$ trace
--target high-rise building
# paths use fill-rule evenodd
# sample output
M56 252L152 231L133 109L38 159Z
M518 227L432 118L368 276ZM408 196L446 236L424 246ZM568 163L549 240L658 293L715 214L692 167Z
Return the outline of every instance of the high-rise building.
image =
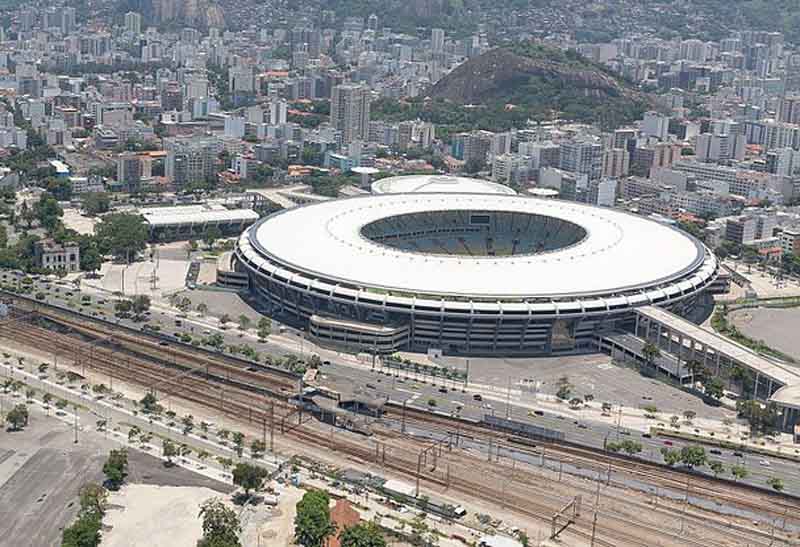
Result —
M165 174L168 180L179 188L188 184L210 181L215 177L218 157L223 148L222 142L216 138L176 138L164 140L167 153L165 164Z
M131 153L120 154L117 158L117 180L119 183L127 186L129 192L136 192L139 188L142 176L142 164L138 155Z
M560 162L559 166L561 170L587 175L589 180L595 180L600 178L602 174L603 160L603 149L601 144L597 142L585 141L563 142L560 147Z
M666 139L668 133L669 121L670 118L662 115L656 112L645 112L641 127L641 131L644 135L654 137L660 139Z
M77 25L76 22L76 9L73 7L63 7L61 13L61 18L60 25L62 34L67 35L75 31Z
M125 14L124 20L125 30L136 35L141 34L141 30L142 18L141 14L132 11Z
M603 176L615 178L624 177L628 175L630 159L630 154L625 148L615 148L604 151L603 160Z
M287 102L284 100L277 100L277 99L270 102L269 116L270 125L282 125L287 123Z
M342 84L333 87L331 101L331 124L342 133L342 145L346 145L356 140L367 140L369 133L370 103L369 89L362 85L350 84Z
M434 54L442 53L444 51L445 33L443 29L439 28L433 28L431 31L431 49Z
M738 134L715 134L705 133L697 136L696 143L696 156L699 161L708 162L713 162L732 159L744 160L746 141L744 135Z

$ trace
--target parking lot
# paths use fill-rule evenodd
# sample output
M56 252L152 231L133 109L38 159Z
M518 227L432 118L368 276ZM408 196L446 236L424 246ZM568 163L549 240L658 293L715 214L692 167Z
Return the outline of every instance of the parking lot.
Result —
M679 412L691 410L709 418L723 418L723 413L720 409L706 405L700 399L664 382L643 376L635 368L612 363L611 357L604 354L589 354L552 357L509 359L469 358L469 383L490 385L501 389L510 386L515 389L521 381L527 380L538 387L538 392L554 395L558 389L557 383L560 378L566 376L573 389L573 395L580 397L590 394L598 401L606 401L627 406L638 407L651 404L666 412ZM448 366L466 370L468 359L445 357L441 361Z
M29 426L18 432L0 431L0 539L0 544L17 547L40 547L60 544L61 530L75 518L78 509L77 494L82 485L89 482L103 482L102 466L110 449L120 447L115 442L106 439L99 433L79 430L78 443L74 443L74 431L69 424L52 417L48 418L29 406L32 412ZM229 492L232 488L179 467L165 468L160 459L132 449L129 453L129 482L167 486L204 486L220 492ZM9 395L0 395L5 398L4 405L11 404Z

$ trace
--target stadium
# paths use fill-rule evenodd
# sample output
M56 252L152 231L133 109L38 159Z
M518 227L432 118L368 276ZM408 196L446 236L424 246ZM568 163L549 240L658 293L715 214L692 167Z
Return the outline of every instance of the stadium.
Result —
M388 354L401 349L466 355L499 354L545 355L589 349L599 334L632 327L636 306L659 305L681 314L689 312L717 275L717 259L702 243L673 227L619 211L565 201L500 194L417 193L362 196L319 203L279 212L261 220L242 234L236 248L237 268L248 273L251 290L270 313L305 327L313 338L326 343Z

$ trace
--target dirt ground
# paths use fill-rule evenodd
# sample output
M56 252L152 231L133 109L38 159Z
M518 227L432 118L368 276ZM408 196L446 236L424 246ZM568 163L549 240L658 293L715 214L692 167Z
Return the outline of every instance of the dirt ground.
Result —
M149 547L193 547L202 536L201 522L198 517L201 503L208 499L220 496L218 492L204 487L171 487L137 484L131 484L112 494L109 498L110 507L104 519L104 526L111 528L103 534L102 547L139 547L145 545Z

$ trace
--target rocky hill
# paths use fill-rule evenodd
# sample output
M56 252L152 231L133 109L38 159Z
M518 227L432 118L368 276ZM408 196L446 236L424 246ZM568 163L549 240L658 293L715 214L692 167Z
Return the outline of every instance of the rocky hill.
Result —
M566 52L531 43L523 43L491 50L464 63L434 85L428 94L431 98L463 105L483 105L490 108L498 106L528 110L535 118L546 112L559 112L565 117L588 121L599 121L605 125L615 125L628 122L649 106L649 98L603 67L591 62L574 52Z

